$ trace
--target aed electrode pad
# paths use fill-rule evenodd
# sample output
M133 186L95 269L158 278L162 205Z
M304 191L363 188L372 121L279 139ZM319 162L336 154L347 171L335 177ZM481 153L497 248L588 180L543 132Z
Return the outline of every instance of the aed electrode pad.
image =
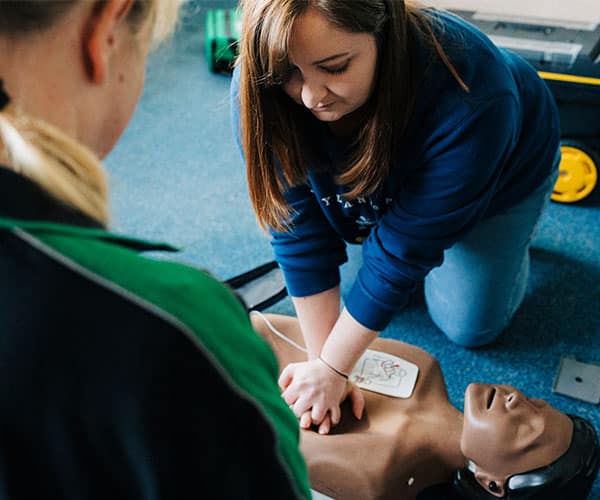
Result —
M359 359L349 376L349 380L362 389L387 395L400 398L409 398L412 394L415 387L419 369L415 364L387 353L372 350L368 349Z

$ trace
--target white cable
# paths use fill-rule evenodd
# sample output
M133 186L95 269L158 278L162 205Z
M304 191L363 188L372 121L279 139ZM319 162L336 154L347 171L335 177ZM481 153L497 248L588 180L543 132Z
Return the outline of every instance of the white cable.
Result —
M299 344L292 340L282 333L278 331L266 317L260 312L256 310L252 310L249 314L259 316L265 323L270 330L277 336L291 345L305 353L308 351L303 346Z

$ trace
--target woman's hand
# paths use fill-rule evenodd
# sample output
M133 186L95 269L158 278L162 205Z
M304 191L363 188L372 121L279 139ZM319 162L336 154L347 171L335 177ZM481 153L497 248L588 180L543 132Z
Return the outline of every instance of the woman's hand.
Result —
M279 385L284 390L282 394L283 398L300 420L301 428L308 428L312 425L319 425L319 433L327 434L331 427L339 423L341 415L340 404L350 395L352 402L353 412L357 419L361 419L364 408L364 398L361 392L346 379L333 371L318 358L310 361L290 364L283 370L279 379Z

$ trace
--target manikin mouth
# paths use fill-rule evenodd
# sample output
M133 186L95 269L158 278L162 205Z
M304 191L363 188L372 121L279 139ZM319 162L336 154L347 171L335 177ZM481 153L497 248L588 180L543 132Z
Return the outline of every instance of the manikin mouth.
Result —
M496 392L496 388L492 388L492 389L488 397L487 406L488 411L490 409L494 399Z

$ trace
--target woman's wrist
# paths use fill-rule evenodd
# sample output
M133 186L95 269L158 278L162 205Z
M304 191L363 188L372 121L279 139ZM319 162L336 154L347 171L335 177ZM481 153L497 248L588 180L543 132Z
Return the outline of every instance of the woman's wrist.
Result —
M349 379L349 375L339 370L325 360L320 355L316 358L320 361L333 373L347 380Z

